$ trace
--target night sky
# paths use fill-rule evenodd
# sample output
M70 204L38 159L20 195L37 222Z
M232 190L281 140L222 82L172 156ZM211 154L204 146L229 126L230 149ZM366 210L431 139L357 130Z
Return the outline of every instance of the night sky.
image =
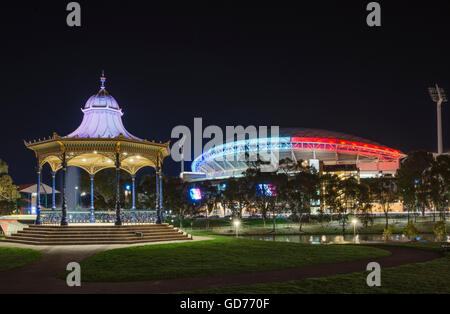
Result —
M436 107L428 95L427 87L437 82L450 95L450 4L443 1L379 1L382 9L382 27L372 29L366 25L366 5L371 1L334 1L252 2L208 1L160 2L148 1L79 1L82 9L82 28L66 26L66 0L53 3L38 1L15 1L13 5L2 3L0 20L1 54L1 144L0 157L9 164L11 174L16 184L35 182L35 159L32 151L25 148L23 141L51 136L54 131L63 136L75 130L82 120L81 108L89 97L98 92L101 69L105 69L107 89L115 98L124 111L123 122L128 131L141 138L167 141L174 126L182 124L192 127L194 117L202 117L204 125L278 125L282 127L320 128L353 134L405 152L420 149L436 151ZM449 121L449 103L443 105L444 150L450 150ZM180 167L170 160L165 166L165 173L176 175Z

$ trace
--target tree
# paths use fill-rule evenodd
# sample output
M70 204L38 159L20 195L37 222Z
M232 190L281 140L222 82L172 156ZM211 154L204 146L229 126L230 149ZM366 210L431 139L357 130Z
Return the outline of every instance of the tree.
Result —
M432 162L430 167L424 170L423 175L423 184L426 185L425 189L427 192L430 202L433 206L440 214L440 218L445 221L446 211L448 209L448 205L450 193L450 156L444 155L439 155ZM434 219L432 220L436 221L433 214Z
M382 177L378 178L368 178L363 181L368 185L371 196L372 195L373 199L377 201L380 205L385 215L385 228L387 229L389 225L389 218L390 204L397 199L397 192L396 194L397 189L395 183L395 179L392 177Z
M249 167L244 173L249 186L249 201L254 203L255 207L260 210L262 217L264 225L265 227L265 221L267 217L267 213L272 212L273 216L272 218L275 219L274 213L276 209L275 196L277 192L276 189L276 173L272 172L262 172L258 166ZM273 228L275 231L275 220L273 220Z
M409 153L407 157L402 161L396 175L397 180L398 192L403 199L403 203L407 209L408 213L408 222L409 220L409 212L420 207L424 215L425 205L426 207L426 193L423 193L424 189L423 184L422 177L424 170L430 167L433 161L433 157L432 154L424 151L415 151Z
M288 167L289 171L294 171L295 174L289 178L285 189L286 189L288 204L291 211L299 220L299 231L302 231L302 226L303 216L311 214L312 203L319 200L320 196L318 192L320 188L320 179L316 171L308 166L304 166L302 161L298 161L297 163L293 163Z
M167 178L165 182L165 192L163 200L165 208L172 210L173 214L178 215L180 224L179 226L181 230L183 227L183 220L186 215L193 215L199 212L199 211L204 204L202 200L195 201L191 199L190 194L190 189L196 187L194 183L190 183L186 182L179 178Z
M205 181L201 183L202 196L205 206L206 206L205 210L206 216L206 230L210 229L209 228L209 225L208 214L212 212L213 210L217 209L219 204L222 203L224 198L223 193L217 186L218 185L213 184L212 185L210 181Z
M137 188L137 192L139 196L138 199L138 203L140 208L144 208L155 209L156 207L156 201L157 197L156 190L156 175L154 172L153 174L149 174L142 177L139 184ZM167 181L171 181L171 178L164 177L164 193L163 202L165 201L167 185Z
M17 186L14 185L12 178L8 174L8 168L7 163L0 159L0 204L3 214L9 214L17 208L17 203L16 205L17 200L21 197L18 191Z
M365 228L367 228L369 223L373 221L372 214L372 201L373 201L369 186L366 182L361 180L358 186L357 202L356 207L357 205L357 211L361 212L362 214L362 222Z
M337 188L338 188L338 192L339 196L342 206L339 206L341 219L342 219L342 232L345 233L345 228L348 217L349 212L353 212L353 214L356 214L357 206L357 201L359 193L359 184L356 178L352 176L341 180L339 180Z
M340 200L340 195L338 187L339 180L338 176L330 174L326 174L320 177L321 194L320 192L320 201L323 209L327 209L331 212L338 213L342 211L341 206L342 208L342 203Z
M96 173L94 179L94 205L96 210L109 210L115 207L116 193L116 170L111 168L107 168ZM90 191L90 185L91 183L90 178L87 172L83 171L80 175L80 185L82 191ZM131 181L130 176L127 172L121 170L119 174L120 185ZM124 208L125 206L125 191L121 187L120 192L121 193L120 198L121 207ZM149 208L154 208L154 204ZM143 179L147 177L144 175Z
M250 201L252 192L251 185L249 178L244 176L244 177L230 179L227 183L227 187L223 192L223 199L224 201L232 211L232 215L235 217L242 217L243 210L250 205Z

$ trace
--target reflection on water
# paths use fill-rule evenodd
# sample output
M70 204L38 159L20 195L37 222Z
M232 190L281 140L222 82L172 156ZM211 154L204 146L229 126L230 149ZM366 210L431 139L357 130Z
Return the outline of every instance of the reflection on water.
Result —
M249 239L258 240L270 241L291 242L295 243L316 244L335 244L356 243L360 243L383 242L384 240L382 234L365 234L359 235L348 234L344 235L278 235L256 236L242 236ZM405 242L410 240L407 236L401 235L393 235L390 239L390 241L394 241ZM418 239L420 241L435 241L434 235L429 234L425 235L421 235ZM447 241L450 241L450 237L448 237Z

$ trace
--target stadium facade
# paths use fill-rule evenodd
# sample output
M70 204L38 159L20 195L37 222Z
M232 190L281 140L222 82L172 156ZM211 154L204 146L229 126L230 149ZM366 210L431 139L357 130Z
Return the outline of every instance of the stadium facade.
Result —
M373 141L343 133L316 129L296 128L280 129L279 137L258 138L228 142L222 145L214 147L204 152L193 161L191 167L193 172L186 172L182 174L184 179L188 181L223 179L240 176L249 166L248 155L266 156L266 162L261 167L261 171L277 171L280 160L288 158L295 162L301 160L316 168L321 173L335 173L342 174L346 173L356 175L361 178L368 177L374 177L382 175L394 175L399 166L399 160L405 156L402 152Z

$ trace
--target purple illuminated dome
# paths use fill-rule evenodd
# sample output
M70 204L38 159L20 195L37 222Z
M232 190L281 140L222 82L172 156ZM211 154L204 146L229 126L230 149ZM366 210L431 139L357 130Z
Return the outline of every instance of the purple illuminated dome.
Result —
M98 93L90 97L82 110L84 116L81 125L73 132L65 137L72 138L76 137L85 138L106 138L119 136L120 134L127 138L141 140L127 131L123 125L121 117L122 117L123 113L117 102L106 90L104 85L106 78L102 72L101 81L101 87Z

